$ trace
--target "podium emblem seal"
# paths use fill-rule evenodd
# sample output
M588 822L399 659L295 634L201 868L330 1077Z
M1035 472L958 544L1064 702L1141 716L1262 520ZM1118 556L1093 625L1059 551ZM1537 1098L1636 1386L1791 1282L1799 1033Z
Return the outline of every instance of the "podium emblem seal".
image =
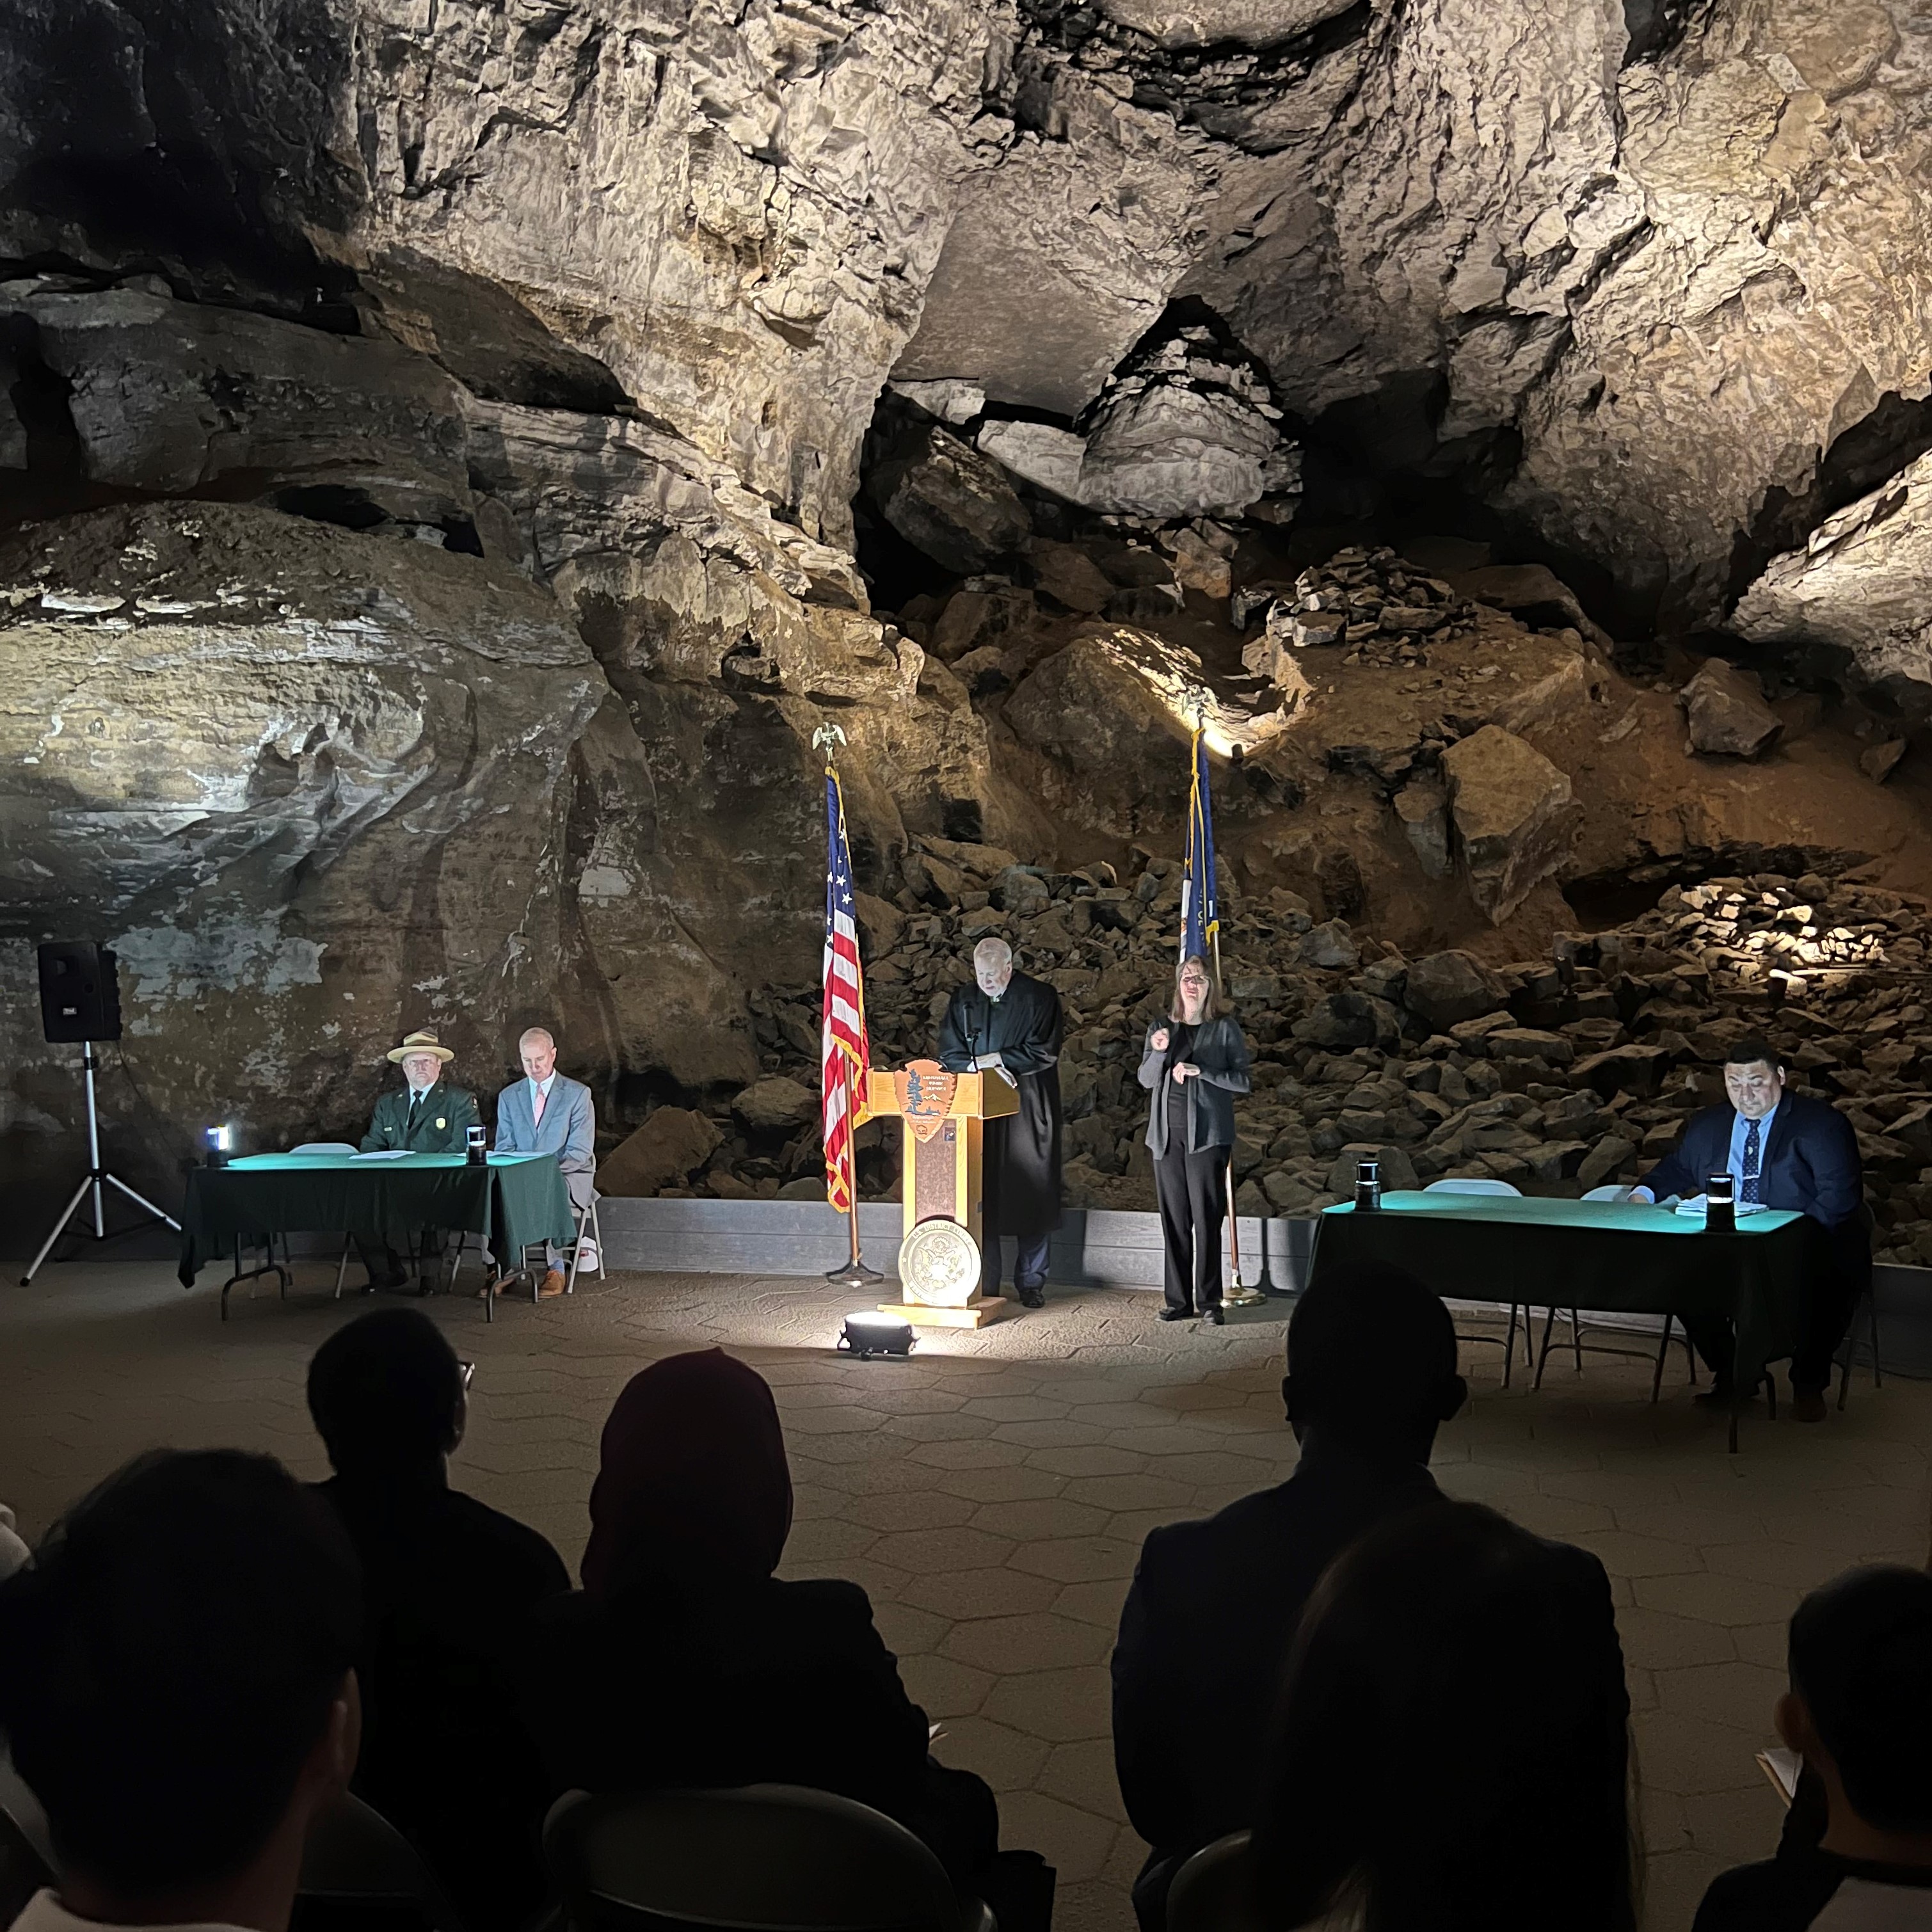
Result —
M893 1074L896 1100L908 1127L920 1142L929 1141L938 1131L952 1106L956 1088L956 1076L931 1060L914 1060Z
M941 1307L964 1307L973 1303L980 1288L982 1265L980 1251L968 1230L956 1220L935 1216L918 1223L904 1238L899 1253L898 1270L906 1300L911 1303Z

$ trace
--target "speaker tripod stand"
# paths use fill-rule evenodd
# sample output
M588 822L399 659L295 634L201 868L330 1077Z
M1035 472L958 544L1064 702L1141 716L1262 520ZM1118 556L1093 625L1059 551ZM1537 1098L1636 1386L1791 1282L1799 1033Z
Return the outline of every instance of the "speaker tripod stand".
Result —
M104 1216L104 1189L111 1186L159 1222L179 1232L181 1224L103 1166L100 1156L95 1081L96 1064L92 1042L83 1042L83 1064L89 1163L87 1172L20 1281L22 1286L28 1285L91 1192L93 1238L104 1242L107 1238Z

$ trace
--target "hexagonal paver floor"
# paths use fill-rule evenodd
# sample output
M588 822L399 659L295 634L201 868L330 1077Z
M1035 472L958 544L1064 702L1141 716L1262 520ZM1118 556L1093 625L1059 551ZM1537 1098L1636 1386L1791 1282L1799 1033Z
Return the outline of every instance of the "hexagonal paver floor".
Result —
M574 1564L603 1414L623 1381L644 1362L684 1348L725 1344L772 1382L784 1419L798 1499L786 1573L842 1575L866 1587L913 1694L941 1726L940 1756L980 1772L999 1793L1006 1843L1037 1846L1060 1870L1058 1925L1075 1932L1130 1932L1129 1887L1145 1850L1124 1821L1111 1768L1106 1658L1141 1538L1155 1524L1207 1512L1292 1471L1297 1450L1280 1412L1283 1305L1235 1316L1219 1332L1155 1322L1156 1298L1130 1292L1057 1292L1047 1310L975 1334L933 1334L911 1360L861 1363L832 1352L849 1293L794 1281L632 1275L586 1288L569 1303L505 1305L490 1326L469 1300L427 1304L477 1369L458 1482L542 1529ZM1495 1349L1465 1351L1474 1399L1439 1438L1436 1469L1444 1489L1595 1550L1612 1575L1634 1701L1648 1865L1647 1927L1684 1927L1709 1876L1774 1844L1778 1808L1754 1764L1781 1680L1784 1622L1804 1590L1859 1560L1925 1560L1932 1387L1899 1380L1855 1384L1849 1410L1820 1428L1748 1423L1742 1455L1725 1454L1721 1424L1690 1408L1678 1357L1658 1407L1648 1405L1648 1370L1633 1362L1592 1357L1582 1377L1553 1362L1544 1390L1500 1390ZM325 1472L302 1400L306 1360L323 1336L368 1303L328 1298L333 1270L308 1268L290 1298L238 1298L229 1324L218 1322L212 1287L184 1295L161 1264L58 1266L0 1298L0 1490L31 1536L98 1477L148 1445L234 1444L272 1450L306 1477ZM1226 1641L1273 1611L1230 1604Z

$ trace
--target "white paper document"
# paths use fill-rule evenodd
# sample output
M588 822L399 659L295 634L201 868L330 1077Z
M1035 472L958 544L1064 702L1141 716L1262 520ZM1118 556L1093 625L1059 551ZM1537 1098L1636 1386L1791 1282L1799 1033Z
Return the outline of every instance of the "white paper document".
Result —
M378 1161L396 1160L407 1157L412 1150L406 1149L389 1149L357 1153L350 1157L352 1160L360 1161Z

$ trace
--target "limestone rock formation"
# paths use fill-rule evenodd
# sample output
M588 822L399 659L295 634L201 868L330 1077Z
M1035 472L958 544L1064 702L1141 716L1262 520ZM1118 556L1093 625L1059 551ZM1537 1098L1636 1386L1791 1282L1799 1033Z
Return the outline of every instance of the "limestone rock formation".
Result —
M1752 674L1714 658L1707 660L1682 694L1691 746L1700 752L1749 759L1760 756L1774 743L1782 729L1782 722L1764 701L1761 685Z
M1299 467L1292 447L1283 446L1280 416L1267 386L1244 362L1220 353L1210 330L1197 325L1141 347L1104 386L1090 412L1079 478L1079 500L1092 508L1164 520L1206 514L1238 514L1265 494L1283 494L1299 487Z
M0 315L34 344L39 361L68 385L67 405L88 480L113 489L182 496L209 489L282 507L316 507L332 520L364 528L383 523L438 532L470 517L460 386L431 360L393 344L338 336L272 317L184 303L134 287L64 293L50 278L0 290Z
M471 1083L490 1089L518 1027L557 1011L562 950L574 910L550 853L568 835L572 748L608 691L596 659L553 602L510 570L422 544L399 544L296 521L266 509L212 504L102 508L0 549L0 803L10 978L32 984L32 937L107 933L120 956L129 1053L158 1105L188 1123L220 1109L250 1144L362 1116L387 1070L381 1055L409 1024L436 1025ZM44 1115L72 1118L71 1050L46 1047L17 1001L10 1004L4 1048L16 1087Z
M1524 741L1496 725L1488 725L1443 754L1452 817L1473 899L1493 922L1500 923L1516 909L1536 884L1560 866L1574 838L1582 818L1568 776Z
M596 1183L600 1192L615 1196L655 1196L662 1189L682 1186L708 1161L724 1138L718 1126L701 1112L664 1106L655 1110L640 1126L598 1161Z
M1774 557L1739 601L1729 622L1737 634L1760 644L1820 644L1844 652L1860 679L1889 690L1916 711L1932 698L1932 454L1922 455L1879 488L1816 526L1802 549Z
M950 572L967 575L985 569L1018 548L1030 532L1030 519L999 467L936 424L929 425L874 472L871 490L886 520L902 536Z

